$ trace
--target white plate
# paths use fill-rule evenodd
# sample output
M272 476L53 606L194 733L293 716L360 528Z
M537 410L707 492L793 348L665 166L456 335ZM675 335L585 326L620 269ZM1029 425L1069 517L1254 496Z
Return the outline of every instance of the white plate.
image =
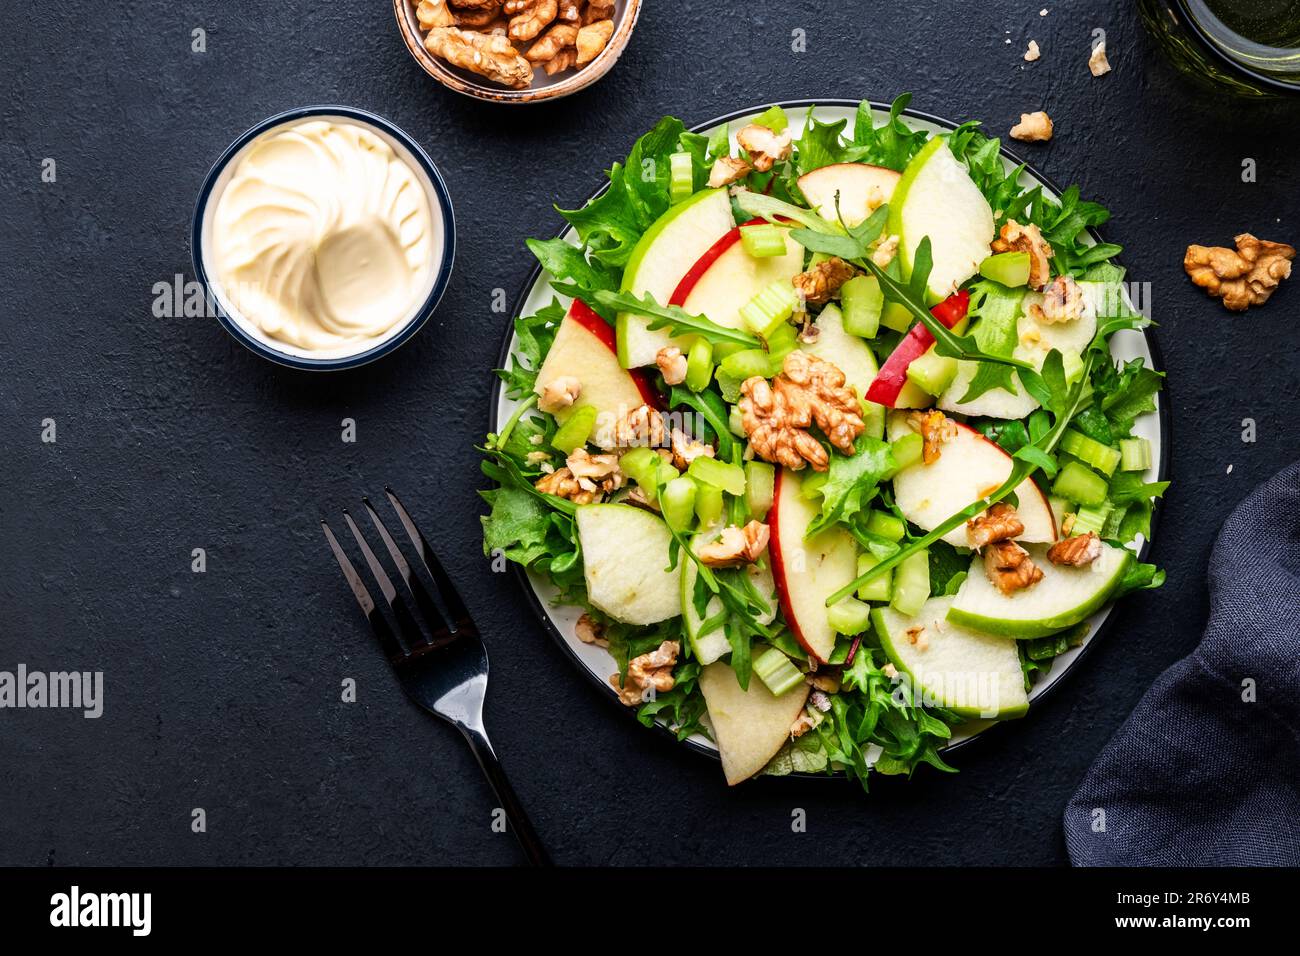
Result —
M618 669L608 651L580 642L575 635L575 626L582 608L552 605L556 591L543 576L528 572L525 577L531 589L536 610L572 657L616 703L618 698L608 679ZM1090 632L1082 645L1056 657L1050 672L1036 683L1029 694L1032 703L1061 681L1097 637L1115 608L1109 604L1090 619ZM1151 441L1152 465L1145 475L1145 481L1162 480L1165 459L1163 395L1156 395L1157 413L1142 415L1134 425L1134 434ZM1141 357L1148 367L1159 368L1150 334L1125 329L1112 336L1111 349L1114 359L1122 362ZM543 273L535 273L514 314L530 315L549 304L556 296ZM846 133L852 134L858 103L842 100L816 102L814 115L823 122L847 119ZM695 129L706 134L726 123L730 124L734 146L734 133L745 125L746 120L763 112L768 104L725 116ZM996 725L998 721L970 721L960 726L945 751L966 742ZM909 110L904 117L913 128L944 132L956 125ZM495 391L493 427L509 418L517 403L506 398L503 384L498 383ZM810 106L810 101L782 102L794 130L803 129ZM1046 195L1056 198L1060 193L1045 178L1026 169L1020 179L1025 186L1042 185ZM716 756L716 746L708 738L697 734L685 741L693 747ZM1010 170L1022 161L1003 150L1003 162ZM888 108L874 103L877 124L888 115ZM516 342L512 333L503 356L515 355ZM571 228L561 235L576 246L577 234ZM1139 553L1145 555L1149 543L1138 540Z

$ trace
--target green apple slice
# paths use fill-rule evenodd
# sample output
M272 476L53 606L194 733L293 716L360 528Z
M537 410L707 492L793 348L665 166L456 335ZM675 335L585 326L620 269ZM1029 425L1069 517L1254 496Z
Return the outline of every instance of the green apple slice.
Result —
M953 600L951 596L930 598L912 618L886 606L872 609L872 622L884 652L900 672L908 674L917 697L968 717L1005 718L1022 716L1029 707L1016 641L966 628L947 619Z
M829 304L823 310L814 324L819 333L811 343L800 343L800 349L834 364L845 374L846 384L854 390L861 399L879 372L878 363L870 347L860 338L845 331L841 311L837 305Z
M720 598L712 597L702 618L695 609L694 598L698 569L692 561L684 559L681 580L681 606L684 624L694 655L701 665L709 665L731 651L730 644L722 627L715 627L706 632L703 626L707 619L721 613L723 606ZM758 618L760 623L768 624L775 618L776 608L775 586L770 568L756 564L750 564L746 568L757 591L767 600L770 610ZM712 535L703 532L691 541L692 549L708 540Z
M671 535L662 518L642 509L622 504L589 504L576 508L576 521L583 558L585 581L591 604L618 620L633 625L653 624L681 614L681 563L669 571Z
M731 667L724 662L715 662L703 668L698 679L700 689L705 699L715 742L718 746L727 784L733 786L761 771L789 738L791 726L803 710L809 693L808 685L804 684L780 696L774 696L762 681L752 674L746 690L741 688Z
M702 191L670 208L648 229L635 246L624 271L622 289L638 296L652 295L659 304L667 304L678 284L690 269L710 247L735 226L728 194L724 188ZM646 320L632 313L620 313L616 320L618 359L625 369L654 364L659 349L676 343L666 330L650 331Z
M995 233L993 211L964 166L951 152L944 137L935 136L910 161L895 189L890 206L888 232L900 237L899 253L904 273L910 274L917 246L926 235L930 238L933 260L928 286L934 302L942 300L978 271L980 263L988 256Z
M1032 587L1007 595L998 590L988 578L981 559L976 558L949 611L948 621L992 634L1024 639L1046 636L1081 622L1101 608L1121 584L1134 559L1126 549L1103 545L1102 554L1090 566L1079 568L1057 566L1046 559L1046 545L1029 545L1026 549L1044 577Z
M901 175L893 169L861 163L836 163L813 170L799 177L798 184L804 196L821 217L832 223L842 220L848 228L860 224L880 205L890 202ZM838 215L836 204L838 194Z

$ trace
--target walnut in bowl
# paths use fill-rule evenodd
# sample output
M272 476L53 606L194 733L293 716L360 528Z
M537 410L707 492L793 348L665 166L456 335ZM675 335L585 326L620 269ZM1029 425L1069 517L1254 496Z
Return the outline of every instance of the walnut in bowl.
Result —
M455 91L496 102L526 103L563 97L596 81L612 67L627 44L639 14L641 0L393 0L399 29L410 53L430 75Z

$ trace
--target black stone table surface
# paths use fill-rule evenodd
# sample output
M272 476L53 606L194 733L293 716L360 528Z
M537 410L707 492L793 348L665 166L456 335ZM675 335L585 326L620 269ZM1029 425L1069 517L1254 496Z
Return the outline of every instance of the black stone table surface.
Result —
M1188 283L1180 266L1187 243L1226 244L1240 230L1295 244L1300 102L1242 103L1197 92L1168 68L1123 0L887 4L648 1L626 56L597 86L556 104L507 109L454 96L423 74L400 43L389 3L272 4L247 0L143 0L106 7L82 2L28 5L0 31L0 357L0 669L102 670L105 712L92 721L70 711L0 710L0 864L511 864L521 859L510 837L491 829L491 794L458 736L405 703L374 647L321 539L318 519L392 483L428 527L490 643L493 671L486 715L500 754L556 861L567 864L1063 864L1060 812L1087 767L1157 674L1195 646L1207 612L1206 559L1218 526L1237 500L1297 455L1299 289L1284 288L1265 309L1233 316ZM1046 173L1114 210L1103 236L1121 244L1133 278L1149 283L1170 386L1173 488L1164 507L1153 555L1170 572L1165 588L1127 599L1109 636L1032 716L955 755L961 774L879 782L866 797L845 781L765 780L728 792L717 766L619 716L539 629L512 575L494 574L480 553L477 442L487 427L491 374L509 316L492 311L494 289L512 299L534 265L521 241L558 230L552 203L574 205L664 112L696 123L746 105L805 97L891 98L911 89L916 108L1005 132L1023 110L1048 109L1058 133L1048 146L1016 145ZM453 280L435 319L400 353L358 371L320 376L280 369L250 354L209 318L155 318L154 285L190 274L189 225L197 190L212 160L247 126L284 109L330 101L375 110L416 136L443 170L456 203L460 247ZM1106 29L1113 73L1095 80L1085 67L1093 29ZM1044 50L1035 64L1021 59L1030 38ZM355 420L357 441L341 442L342 419ZM357 681L357 703L340 700L347 678ZM794 810L806 811L806 832L791 832ZM192 571L194 548L205 550L206 572Z

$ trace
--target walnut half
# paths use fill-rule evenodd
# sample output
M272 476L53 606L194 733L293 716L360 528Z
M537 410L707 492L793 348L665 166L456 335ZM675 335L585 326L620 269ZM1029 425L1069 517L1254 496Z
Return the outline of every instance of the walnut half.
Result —
M629 660L625 682L621 681L617 672L610 677L610 682L618 691L621 702L628 706L637 706L646 701L647 691L664 692L672 689L675 683L672 673L680 648L679 642L665 640L656 650Z
M814 423L838 450L851 456L856 440L866 428L855 394L845 386L845 374L832 363L802 351L794 351L785 357L782 373L771 382L757 376L747 379L741 386L742 396L739 403L743 427L754 453L765 460L797 471L809 464L815 471L825 471L830 463L827 451L808 430Z
M1222 298L1225 308L1234 311L1244 311L1251 306L1266 303L1282 280L1291 276L1291 261L1296 255L1296 248L1285 244L1260 240L1247 232L1234 237L1236 249L1190 245L1185 253L1184 268L1193 283L1206 289L1210 295Z
M988 545L984 551L984 560L986 573L990 581L1004 594L1011 594L1018 590L1029 588L1042 579L1044 573L1032 561L1027 551L1013 541L999 541Z
M518 89L527 88L533 81L533 70L528 61L521 57L506 37L477 33L452 27L441 27L430 31L424 44L430 52L456 66L479 74L504 85Z

